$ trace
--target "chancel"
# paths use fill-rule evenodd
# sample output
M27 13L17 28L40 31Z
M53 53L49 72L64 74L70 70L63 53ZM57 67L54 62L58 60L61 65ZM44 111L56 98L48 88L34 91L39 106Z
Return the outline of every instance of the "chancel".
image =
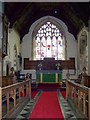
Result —
M90 59L90 24L90 2L4 2L0 2L0 63L0 119L38 119L42 118L51 119L51 118L58 119L85 119L90 120Z

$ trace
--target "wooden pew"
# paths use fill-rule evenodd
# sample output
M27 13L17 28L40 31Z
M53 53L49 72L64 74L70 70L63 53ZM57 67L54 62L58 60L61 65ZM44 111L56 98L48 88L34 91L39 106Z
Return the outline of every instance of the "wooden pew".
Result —
M1 106L3 101L4 102L6 100L6 107L0 107L0 120L3 119L9 118L11 119L16 117L17 113L18 110L18 114L20 112L30 99L31 97L31 86L30 79L26 79L28 80L18 83L7 86L4 87L0 89L0 94L2 94L2 98L3 96L4 95L6 99L1 98L3 99L0 100L0 104ZM12 96L13 100L12 102L10 101L11 95L12 92ZM6 109L4 116L2 112L5 110L3 109ZM18 97L18 98L16 97L17 95ZM12 107L11 105L12 103Z
M90 77L87 76L87 80L84 82L86 82L85 85L83 85L73 82L75 81L67 80L66 83L66 98L69 103L72 107L74 111L77 115L77 118L85 119L90 120L90 87L89 89L90 85L90 78L89 80Z
M2 87L3 87L13 84L13 81L11 76L3 76L2 79Z
M84 86L89 87L90 87L90 76L84 76Z

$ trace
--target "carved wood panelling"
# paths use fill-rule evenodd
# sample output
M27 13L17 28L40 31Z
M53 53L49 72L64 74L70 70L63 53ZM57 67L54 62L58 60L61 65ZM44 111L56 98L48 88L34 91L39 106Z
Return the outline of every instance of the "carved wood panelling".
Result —
M57 64L59 64L59 69L75 69L75 58L71 58L68 60L56 60L49 58L51 59L47 58L49 59L40 60L32 61L34 60L29 60L29 58L24 58L24 68L25 70L32 69L39 70L40 66L42 70L57 70Z

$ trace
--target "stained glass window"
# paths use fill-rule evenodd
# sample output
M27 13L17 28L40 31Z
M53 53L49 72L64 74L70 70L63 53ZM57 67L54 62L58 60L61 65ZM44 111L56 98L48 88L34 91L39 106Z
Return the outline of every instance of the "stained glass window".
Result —
M56 59L57 60L61 60L65 59L65 43L62 35L60 31L55 25L48 21L49 22L47 22L43 25L41 27L38 31L35 37L35 39L34 44L35 42L34 50L35 54L34 52L35 58L37 60L42 60L47 57L52 57Z

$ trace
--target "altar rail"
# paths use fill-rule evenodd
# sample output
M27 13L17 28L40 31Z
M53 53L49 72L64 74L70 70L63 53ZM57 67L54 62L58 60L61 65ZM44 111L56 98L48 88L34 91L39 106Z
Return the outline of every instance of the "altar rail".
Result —
M1 88L0 89L0 96L2 96L0 99L0 120L3 118L8 118L15 117L17 113L21 110L30 98L31 94L31 88L30 79L19 83L14 84Z
M66 83L66 97L68 101L77 115L79 118L88 118L86 119L90 120L90 88L89 88L85 86L83 86L79 84L74 82L75 81L67 80Z

